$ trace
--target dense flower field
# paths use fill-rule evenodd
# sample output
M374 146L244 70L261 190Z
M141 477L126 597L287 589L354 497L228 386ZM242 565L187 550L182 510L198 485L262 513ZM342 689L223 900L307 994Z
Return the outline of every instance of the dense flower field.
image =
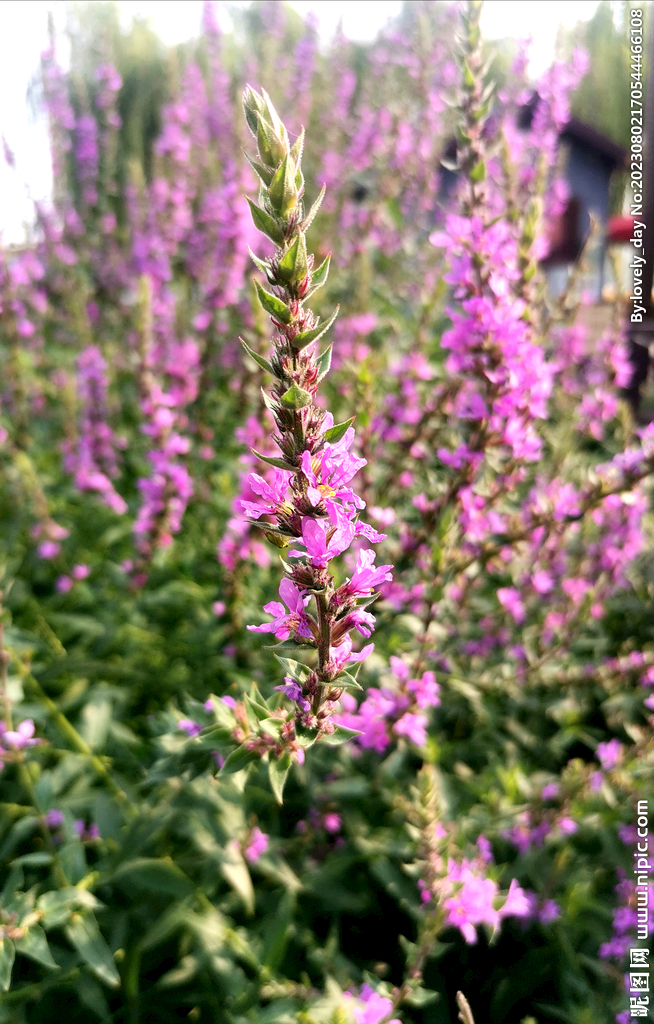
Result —
M592 337L578 324L575 282L560 300L549 299L539 269L551 221L567 198L556 155L572 92L587 69L583 53L550 68L532 95L521 51L500 89L479 32L480 5L414 3L368 48L338 36L325 52L313 26L275 2L258 4L227 38L207 3L202 38L170 59L159 130L134 144L134 88L107 36L76 52L69 73L60 69L54 43L43 56L43 102L49 114L55 187L27 243L0 249L0 692L0 859L0 1022L140 1022L197 1021L221 1024L483 1024L624 1024L647 1005L629 987L629 949L647 947L654 911L636 892L637 820L653 788L654 647L651 499L654 427L638 427L619 395L631 378L620 301L604 334ZM530 128L519 128L518 110L532 97Z

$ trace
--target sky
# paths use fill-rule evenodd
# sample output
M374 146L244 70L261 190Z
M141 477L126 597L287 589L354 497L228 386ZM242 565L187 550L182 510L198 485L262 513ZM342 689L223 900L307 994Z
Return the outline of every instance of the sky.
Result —
M46 47L48 11L52 11L57 27L64 28L66 4L62 0L0 0L0 132L16 156L17 173L9 170L0 156L0 230L5 241L17 241L23 236L23 221L31 219L32 199L44 199L51 189L50 163L45 122L30 112L26 99L29 83L38 69L40 52ZM598 0L531 0L521 3L511 0L486 0L482 15L482 27L485 38L533 37L530 72L537 77L552 61L559 22L568 27L593 16ZM342 17L345 35L359 41L370 41L389 19L398 13L402 0L292 0L291 5L305 16L311 11L316 13L322 38L330 38ZM120 5L127 24L132 16L148 16L165 44L173 45L199 34L203 0L121 0ZM221 4L219 10L224 30L229 30L229 15ZM249 0L236 0L236 6L246 6Z

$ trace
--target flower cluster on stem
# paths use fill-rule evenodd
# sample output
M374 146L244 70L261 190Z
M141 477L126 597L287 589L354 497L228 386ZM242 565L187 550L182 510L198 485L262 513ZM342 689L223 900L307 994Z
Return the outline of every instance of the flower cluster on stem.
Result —
M350 482L365 462L351 453L354 436L351 420L335 425L332 416L316 404L317 390L331 363L331 345L319 354L318 343L338 313L321 322L303 303L327 280L329 257L315 270L313 256L307 253L305 232L320 206L322 193L306 215L302 201L304 186L301 166L304 132L291 147L286 131L265 91L260 95L248 87L244 96L245 117L258 146L257 159L249 161L261 180L260 205L250 204L255 225L276 244L275 254L264 261L252 256L273 291L256 284L260 304L270 315L275 329L270 362L245 348L276 379L270 393L264 392L264 400L274 419L277 431L273 437L280 457L256 456L276 470L271 483L253 472L248 479L258 501L242 501L242 509L251 521L258 521L270 541L281 549L290 548L279 591L282 602L271 602L263 608L273 617L272 622L249 629L273 634L286 645L312 648L318 655L315 669L282 659L287 674L281 690L296 704L296 719L306 727L326 734L335 728L328 720L345 685L358 685L345 666L362 660L373 650L373 643L354 653L351 634L355 630L368 639L376 620L366 609L377 586L390 579L391 566L376 567L374 552L368 547L360 548L352 576L338 587L329 564L350 547L356 536L373 544L384 537L358 518L365 502L351 489Z

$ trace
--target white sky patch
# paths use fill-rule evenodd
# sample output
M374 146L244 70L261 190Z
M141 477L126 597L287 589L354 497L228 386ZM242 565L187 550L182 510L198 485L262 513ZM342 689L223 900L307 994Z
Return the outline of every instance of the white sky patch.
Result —
M51 175L45 117L35 117L29 112L26 97L30 81L38 71L40 54L47 45L47 20L49 11L53 12L58 30L64 30L66 5L62 0L0 0L0 131L16 155L17 174L7 168L0 154L0 230L5 241L16 241L23 237L23 223L32 221L32 204L29 198L44 199L51 193ZM482 28L486 38L533 38L530 69L533 75L539 75L552 60L559 23L571 28L577 21L591 18L598 0L532 0L520 3L515 0L486 0L482 15ZM346 36L360 42L370 42L386 23L401 11L401 0L291 0L291 5L305 17L311 12L315 12L321 37L326 42L333 36L341 19ZM164 44L173 45L196 37L200 31L203 0L119 0L126 27L132 17L148 18ZM224 5L218 5L219 19L224 30L229 32L230 18ZM236 0L235 6L247 6L247 0Z

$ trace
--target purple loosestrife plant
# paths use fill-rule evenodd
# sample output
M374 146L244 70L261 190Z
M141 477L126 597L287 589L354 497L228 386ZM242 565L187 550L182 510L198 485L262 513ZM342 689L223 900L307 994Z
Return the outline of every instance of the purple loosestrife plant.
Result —
M305 731L310 742L328 736L333 743L347 738L353 733L329 720L345 687L360 688L347 666L360 662L374 649L371 643L355 654L351 634L356 631L369 639L376 620L366 608L375 597L375 588L391 578L391 566L376 567L373 550L361 546L352 576L338 587L329 563L348 549L357 538L374 543L384 538L358 517L365 504L349 485L365 461L350 453L355 436L351 420L335 425L332 416L316 405L316 392L331 363L331 345L319 354L318 343L334 321L338 310L322 322L303 304L328 278L329 256L316 270L306 248L305 232L320 206L322 193L306 215L302 201L304 186L300 168L304 132L291 147L286 131L265 91L260 95L248 87L243 98L246 120L259 145L257 159L249 161L261 180L260 205L250 204L255 225L276 244L275 255L265 260L252 256L272 291L257 283L258 298L276 328L270 361L264 360L243 343L247 353L276 378L272 390L263 396L276 424L274 439L280 457L255 455L276 470L271 482L253 472L248 479L257 501L242 501L242 511L261 526L269 540L279 548L289 550L279 591L281 600L264 605L273 621L249 629L273 634L280 642L276 647L314 650L318 658L314 668L276 654L285 672L284 683L276 687L294 703L295 729ZM297 753L293 723L285 722L278 742L267 733L245 741L248 752L281 756L285 741Z

